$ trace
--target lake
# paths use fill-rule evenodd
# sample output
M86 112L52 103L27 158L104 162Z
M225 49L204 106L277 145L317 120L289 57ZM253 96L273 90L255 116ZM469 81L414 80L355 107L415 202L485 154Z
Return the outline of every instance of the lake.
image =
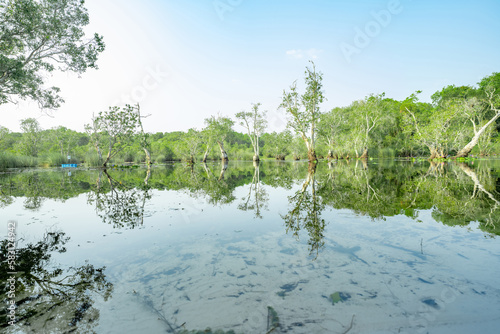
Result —
M3 235L7 237L2 244L2 280L6 286L3 294L2 331L8 333L388 333L497 333L500 323L500 239L500 160L477 160L464 163L446 162L371 160L367 161L342 161L310 165L306 162L236 162L187 165L179 163L149 168L114 167L107 170L80 168L26 169L0 173L0 208ZM16 259L8 258L13 247L16 251ZM15 324L9 325L9 316L15 318Z

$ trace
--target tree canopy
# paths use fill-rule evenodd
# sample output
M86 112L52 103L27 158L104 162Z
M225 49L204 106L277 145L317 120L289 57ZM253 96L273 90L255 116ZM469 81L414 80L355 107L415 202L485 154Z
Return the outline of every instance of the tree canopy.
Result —
M15 98L26 99L31 99L37 102L42 109L54 109L59 107L63 100L59 94L59 87L44 87L47 74L56 70L74 72L78 74L84 73L89 68L97 68L96 62L100 53L104 51L105 46L102 37L96 33L92 38L86 38L83 28L89 23L89 16L83 0L24 0L20 1L0 0L0 104L15 102Z

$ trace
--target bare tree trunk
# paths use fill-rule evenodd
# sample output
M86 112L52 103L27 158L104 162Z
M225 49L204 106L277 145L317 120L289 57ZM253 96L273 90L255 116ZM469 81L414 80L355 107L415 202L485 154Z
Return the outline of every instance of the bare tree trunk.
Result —
M144 180L145 185L148 185L148 182L150 178L151 174L151 167L148 163L147 174Z
M309 162L313 162L317 161L317 158L316 153L314 149L314 148L311 147L308 151L308 158Z
M222 164L221 172L218 180L220 181L224 180L224 176L226 169L227 171L228 165L228 161L226 160L224 160Z
M217 141L218 144L220 148L221 154L221 160L224 161L229 161L228 156L225 150L224 151L223 142L221 141Z
M256 160L258 162L260 159L258 155L254 155L253 158L254 163Z
M210 177L211 172L205 162L203 162L203 166L205 170L207 177L208 180Z
M477 188L484 193L494 202L495 202L495 207L500 205L500 201L499 201L495 198L493 194L486 190L479 180L479 179L475 171L465 164L463 163L459 163L458 165L463 172L469 176L474 183L475 187Z
M429 147L430 151L430 155L429 160L431 160L439 158L438 150L437 149L433 147Z
M368 169L368 167L366 159L362 159L361 161L363 166L363 169L366 170Z
M359 158L364 160L368 159L368 151L367 147L365 147L362 154Z
M499 112L478 131L476 132L474 136L469 143L462 148L456 155L457 159L459 157L467 157L472 149L476 146L481 136L485 131L489 125L496 121L500 116L500 112Z
M205 163L206 163L208 155L210 148L208 144L205 152L204 155L202 162Z
M151 156L149 151L145 146L143 149L146 155L146 162L148 166L152 164L151 160Z
M99 159L99 162L102 162L103 161L102 152L99 146L99 144L94 144L95 147L97 151Z
M111 157L111 151L109 151L105 160L103 163L103 166L106 167L108 162L110 161Z
M334 159L335 158L333 153L331 149L329 149L327 157L329 160L332 159Z
M308 177L306 183L309 184L309 182L312 178L314 175L316 171L317 164L315 163L309 163L308 168Z

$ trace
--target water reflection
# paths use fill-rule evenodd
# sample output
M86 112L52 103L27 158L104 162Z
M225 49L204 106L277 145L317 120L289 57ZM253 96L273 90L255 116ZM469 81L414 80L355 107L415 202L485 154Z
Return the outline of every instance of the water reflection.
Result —
M350 330L367 333L378 323L382 331L416 332L433 321L427 319L443 317L433 325L456 323L465 314L470 314L480 331L487 332L484 319L499 323L496 314L500 293L495 284L498 273L498 243L476 232L476 225L490 237L499 234L499 161L477 161L473 164L382 161L342 161L310 165L306 162L216 163L105 170L75 170L70 177L63 171L47 172L39 170L0 175L2 211L13 215L26 198L34 197L40 204L38 211L24 210L24 229L38 228L41 223L60 222L73 231L71 243L82 247L72 249L72 260L80 264L88 257L109 267L106 272L113 280L115 292L106 307L100 307L100 299L91 297L96 291L106 298L112 287L99 269L89 265L66 269L48 264L50 255L71 247L63 233L50 235L44 242L49 245L56 238L59 246L43 248L49 256L37 261L43 269L32 283L38 290L21 298L25 315L36 306L31 320L24 317L23 322L42 329L45 323L56 332L67 332L76 328L82 332L142 332L146 323L147 332L187 332L208 327L245 333L286 332L297 333L346 332ZM61 205L47 198L61 201L80 196L67 205L78 205L78 219L66 220ZM29 191L22 182L36 183L36 191ZM475 315L473 310L493 310L482 317ZM56 286L61 282L68 284L83 283L73 288ZM273 325L273 314L280 318L279 325ZM474 227L450 229L448 225ZM183 216L194 218L187 225ZM38 244L32 244L35 259ZM93 206L85 208L86 199Z
M318 255L320 248L324 246L324 238L325 220L321 218L321 213L325 208L325 204L322 197L317 191L316 168L316 164L309 163L307 177L300 190L293 195L288 197L289 204L292 208L286 215L282 216L285 223L287 233L292 232L298 239L300 230L306 230L309 236L309 245L310 253Z
M51 261L53 254L66 252L65 244L71 239L62 232L49 232L39 241L17 249L17 257L14 265L16 274L11 274L13 268L10 268L7 260L10 246L7 239L2 241L0 247L0 257L1 263L0 278L2 282L6 282L0 296L4 306L0 316L0 327L7 328L11 319L7 317L6 307L14 297L16 303L15 314L16 329L20 326L27 331L32 331L50 333L67 333L75 331L89 333L98 324L99 316L99 310L93 307L95 297L99 294L105 301L111 297L113 286L107 279L104 273L106 267L96 268L88 262L78 267L61 268Z
M325 209L345 209L379 220L402 214L418 221L420 210L431 210L435 220L444 224L465 226L477 221L482 230L496 235L500 234L499 194L500 184L498 173L500 169L500 160L476 161L475 165L462 163L446 163L378 161L342 161L331 163L320 163L312 169L304 162L264 162L254 165L250 163L200 164L190 165L178 164L150 169L144 169L76 171L70 176L63 172L48 172L32 171L0 175L0 206L8 207L15 197L24 197L24 208L35 211L42 206L45 199L52 198L63 200L85 193L102 221L119 228L132 228L142 224L145 216L144 208L155 190L171 190L182 191L195 198L204 198L208 204L221 207L231 205L236 199L235 190L242 186L246 195L239 199L237 206L241 211L253 211L255 219L278 214L268 210L269 197L268 190L272 188L297 189L294 194L288 197L290 211L282 215L286 229L297 236L302 229L309 234L311 251L320 250L322 231L329 222L322 221L321 214Z
M242 202L238 205L238 209L245 211L254 211L254 217L257 218L262 219L262 215L261 210L268 210L268 202L269 198L267 193L265 189L261 184L260 177L260 165L259 161L253 161L254 170L254 174L251 182L248 187L248 194L242 198Z
M96 212L103 222L110 224L118 228L133 228L143 225L145 204L151 197L151 188L148 183L151 173L149 168L147 174L143 182L139 183L135 182L129 182L112 177L107 170L100 171L99 176L91 192L88 193L88 203L95 206ZM118 172L117 177L121 176Z

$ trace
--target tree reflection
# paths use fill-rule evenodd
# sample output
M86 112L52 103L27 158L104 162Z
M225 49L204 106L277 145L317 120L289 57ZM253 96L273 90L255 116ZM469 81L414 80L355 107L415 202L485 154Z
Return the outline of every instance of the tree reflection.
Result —
M123 227L132 228L143 225L144 218L145 204L151 197L150 187L148 184L150 177L150 170L148 169L146 177L140 185L129 184L124 181L118 181L109 174L107 170L103 170L100 172L94 188L88 195L88 203L95 205L95 210L104 223L112 224L114 227L123 228ZM107 178L103 183L103 174Z
M404 170L396 171L391 168L383 168L379 166L369 165L364 161L357 161L354 163L347 161L340 161L334 164L331 164L324 174L327 174L320 186L319 191L327 204L336 209L349 209L358 214L370 216L373 219L383 219L387 216L397 215L401 213L402 207L396 197L400 195L399 189L407 176Z
M8 206L12 204L14 199L13 200L13 196L10 193L10 189L6 189L6 188L0 186L0 208L3 208Z
M430 209L435 220L451 226L457 225L464 226L476 221L480 223L480 228L489 233L500 234L500 222L497 217L499 212L499 196L495 189L496 177L491 173L491 169L486 164L484 167L480 165L475 168L462 163L440 163L438 164L430 164L428 171L419 176L405 182L404 196L410 207L417 209Z
M464 163L459 163L458 165L461 170L473 181L474 185L474 189L471 198L477 198L480 192L484 194L491 204L489 214L487 211L484 215L484 220L481 222L486 230L487 230L491 233L499 234L500 232L497 227L500 227L500 202L495 196L492 192L496 192L495 188L495 184L490 183L491 191L487 190L480 180L478 176L474 170ZM487 175L490 170L482 167L481 171L486 172ZM487 180L492 180L492 178L486 175Z
M203 163L203 167L205 172L205 178L202 179L201 188L200 186L199 190L202 194L207 197L210 204L217 205L228 204L234 201L235 197L233 193L235 187L234 184L234 180L231 178L227 179L225 176L226 171L228 168L228 163L229 162L225 161L221 163L221 170L218 177L213 173L209 166L205 163Z
M383 220L387 217L402 215L418 220L420 210L430 210L435 220L444 224L465 226L472 222L478 222L481 229L489 233L500 234L499 195L500 160L480 160L466 164L454 162L444 162L376 160L340 160L336 162L325 163L321 162L309 172L305 180L301 180L301 175L305 175L308 164L303 162L286 162L263 161L256 168L250 163L240 162L186 165L175 164L159 168L146 169L75 171L71 177L59 172L25 172L0 176L0 206L5 207L13 203L15 197L23 197L26 209L37 210L47 198L64 200L84 193L88 194L89 203L93 204L102 220L115 226L132 228L143 224L145 204L151 197L152 189L180 191L198 198L204 198L208 204L221 207L231 205L235 200L235 188L245 187L248 194L236 205L240 210L253 211L256 218L265 217L269 199L265 189L276 188L289 192L297 181L305 184L304 189L290 196L292 210L298 205L299 209L290 211L290 226L305 226L305 222L297 224L297 217L305 218L304 210L309 210L317 203L335 209L347 209L375 220Z
M316 163L309 163L308 174L302 188L293 195L288 197L289 204L292 209L285 215L281 217L285 220L286 232L292 232L298 239L300 230L304 229L308 232L309 238L308 242L309 246L310 254L316 254L317 258L320 249L324 246L324 237L325 221L320 215L325 208L325 204L322 199L318 194L316 190L317 186L316 175Z
M76 176L79 177L85 175L80 171L75 171L73 176L69 177L66 171L48 171L40 172L36 170L30 170L17 173L12 173L0 174L0 207L10 205L13 201L12 197L24 197L24 208L32 211L36 211L42 206L46 199L66 200L67 199L89 191L89 185L85 180L81 179L73 183L71 179Z
M35 211L39 209L44 199L41 194L42 194L43 183L41 182L37 173L29 174L26 176L24 185L25 189L25 195L24 206L26 209Z
M99 311L93 307L95 295L99 295L105 300L111 297L113 286L106 278L104 273L105 267L95 268L92 264L88 263L78 267L71 267L64 269L54 265L51 260L53 253L62 253L66 251L65 245L69 239L63 232L51 232L46 234L40 242L28 244L24 247L17 249L17 257L15 268L17 273L15 277L16 325L21 326L28 331L50 333L67 333L76 331L83 332L93 332L92 328L97 325L99 317ZM1 270L0 275L2 282L6 282L13 276L7 260L9 252L8 240L3 240L0 245ZM12 295L10 287L6 284L2 290L1 297L4 305L8 305ZM7 328L9 320L5 308L0 314L1 327Z
M267 210L268 195L264 188L261 186L260 177L260 164L258 160L253 162L254 169L254 173L252 181L249 186L249 191L247 196L243 198L243 202L238 205L238 209L245 211L254 211L255 218L262 218L261 210Z

